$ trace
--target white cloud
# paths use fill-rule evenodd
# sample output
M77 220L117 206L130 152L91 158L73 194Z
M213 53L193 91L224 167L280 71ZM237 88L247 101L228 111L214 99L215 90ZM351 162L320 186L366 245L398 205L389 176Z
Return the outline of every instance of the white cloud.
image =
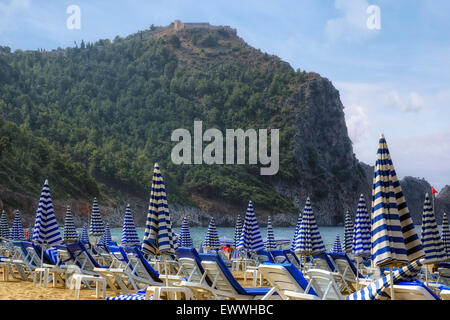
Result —
M386 101L388 105L391 105L397 108L401 111L410 112L416 112L420 110L425 108L426 106L425 102L421 95L416 92L412 91L407 93L402 96L398 91L392 89L386 96Z
M11 0L8 4L4 4L0 3L0 32L1 32L10 27L15 26L15 20L14 18L16 14L30 7L30 0Z
M363 141L369 137L370 126L370 122L366 112L362 106L358 105L347 105L345 108L345 118L347 126L348 132L350 138L354 144L358 144L359 142Z
M334 84L339 91L344 109L349 135L353 143L354 151L358 159L369 164L374 165L378 140L381 133L385 134L395 167L400 177L408 175L416 177L423 177L437 187L441 188L446 184L450 184L450 130L447 125L450 118L450 90L445 88L425 88L405 83L362 83L338 82Z
M367 29L367 21L368 17L367 12L369 5L368 1L364 0L335 0L335 8L342 12L343 16L333 19L328 20L325 29L326 34L331 41L341 40L342 39L351 42L360 40L377 33L375 31Z

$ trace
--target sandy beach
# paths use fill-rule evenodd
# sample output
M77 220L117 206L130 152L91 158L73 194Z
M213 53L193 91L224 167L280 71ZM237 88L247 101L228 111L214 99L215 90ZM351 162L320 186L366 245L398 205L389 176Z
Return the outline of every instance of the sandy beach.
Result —
M61 285L54 287L49 283L47 289L40 284L36 284L30 281L24 281L10 278L8 282L3 281L3 275L0 270L0 300L75 300L75 291L73 290L63 288ZM91 290L84 288L80 290L79 300L104 300L101 298L96 298L95 293L95 289ZM242 285L249 287L253 286L251 277L247 278L245 284L242 277L242 272L236 272L234 274ZM113 290L108 289L107 287L106 296L116 296Z

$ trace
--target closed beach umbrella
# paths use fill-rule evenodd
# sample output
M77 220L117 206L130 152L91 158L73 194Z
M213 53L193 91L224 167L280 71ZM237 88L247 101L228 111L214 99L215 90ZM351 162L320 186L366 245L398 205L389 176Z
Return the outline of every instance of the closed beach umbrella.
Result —
M397 266L404 266L424 256L424 252L420 240L417 235L414 225L392 162L386 141L382 134L379 141L376 164L375 162L372 195L371 238L372 249L371 247L372 263L374 267L389 267L392 281L392 267ZM391 297L394 299L393 283L391 283Z
M70 206L67 206L66 215L65 214L64 233L64 242L74 242L79 240L79 236L76 230L71 212Z
M212 250L220 249L221 245L220 244L219 236L217 231L214 218L211 218L204 241L203 242L203 248L206 248Z
M25 237L22 224L19 210L16 210L15 216L13 222L11 230L10 229L9 239L12 240L22 241L25 240Z
M273 230L271 219L270 215L268 218L267 227L267 239L265 244L266 250L270 251L271 250L275 250L276 248L276 243Z
M0 238L8 239L9 237L9 227L5 211L3 209L0 219Z
M142 244L142 250L147 253L154 254L168 253L171 254L175 253L175 248L173 235L164 181L157 163L155 163L149 203L148 211L144 236Z
M300 227L302 219L302 212L300 212L298 217L296 226L292 242L291 246L291 250L294 251L295 249L295 240L300 229Z
M44 184L39 201L38 208L36 212L36 217L34 226L33 235L32 241L38 245L49 246L53 246L62 243L63 239L60 233L59 227L57 223L53 206L50 191L48 184L48 180L45 180Z
M356 257L369 257L371 252L371 227L370 216L367 209L365 197L361 194L358 205L355 218L355 222L352 241L352 254Z
M346 215L345 213L344 233L344 249L346 253L351 253L352 251L352 247L353 231L354 227L352 218L351 217L350 213L347 209Z
M127 204L125 212L122 231L121 244L123 246L127 246L132 247L138 245L140 245L140 240L135 226L133 217L130 206L131 205Z
M186 247L190 248L193 247L193 243L189 228L188 222L186 217L184 217L183 220L180 234L178 246L181 247Z
M365 288L350 295L345 299L349 300L387 300L392 299L392 290L390 295L389 293L389 289L391 285L396 283L400 281L413 281L413 280L421 270L424 261L423 259L417 260L408 265L396 270L392 274L392 280L390 275L385 276L372 282L367 286Z
M80 238L80 242L87 244L91 243L90 242L88 233L87 229L87 225L86 222L83 226Z
M414 225L392 162L386 141L383 134L379 141L376 164L375 162L372 195L372 216L371 227L372 259L374 266L380 267L405 265L424 256L424 252L420 240L417 235Z
M242 249L250 251L255 251L259 250L264 249L264 245L254 211L252 201L249 202L244 220L243 228L242 229L240 239L238 244L237 249Z
M240 237L242 230L242 221L240 215L238 214L235 227L234 248L235 246L236 248L239 242L240 238Z
M332 248L331 247L330 253L344 253L342 246L341 239L340 241L340 236L341 235L337 234L335 240L335 241Z
M422 220L422 230L421 237L423 249L425 253L425 263L428 264L436 263L446 261L446 254L438 228L437 223L431 202L428 192L425 197L424 204Z
M98 245L106 248L112 240L109 224L107 222L105 226L104 232L98 244Z
M90 220L89 235L94 236L102 236L105 230L104 224L99 211L97 200L97 198L94 198Z
M302 218L299 231L295 240L295 244L294 251L300 254L309 255L323 253L326 251L323 241L318 228L312 208L310 198L308 197L303 211Z
M442 240L444 248L445 252L446 250L447 260L450 260L450 229L448 219L446 213L443 214L442 231Z

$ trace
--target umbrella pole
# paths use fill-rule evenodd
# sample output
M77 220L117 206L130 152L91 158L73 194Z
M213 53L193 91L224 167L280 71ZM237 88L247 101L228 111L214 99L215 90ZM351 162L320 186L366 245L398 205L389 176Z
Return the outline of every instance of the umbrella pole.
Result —
M390 279L391 295L391 300L395 300L394 285L393 277L392 266L389 267L390 275Z
M166 258L164 253L163 255L163 259L165 274L165 281L167 288L168 286L168 276L167 263Z
M45 246L44 242L42 245L41 252L41 268L43 268L43 259L45 247Z
M357 261L357 266L356 281L356 291L359 291L359 258L357 257L355 257L356 263Z

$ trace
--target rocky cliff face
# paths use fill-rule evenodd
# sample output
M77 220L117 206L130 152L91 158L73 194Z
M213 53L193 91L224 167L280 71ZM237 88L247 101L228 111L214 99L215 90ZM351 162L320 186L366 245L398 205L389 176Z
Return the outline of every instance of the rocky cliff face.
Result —
M367 196L369 191L366 174L353 153L352 143L349 139L343 111L344 107L340 100L339 93L328 79L326 79L315 73L310 73L299 90L292 95L290 102L294 108L295 145L294 149L295 157L300 174L300 180L295 183L287 183L283 181L278 181L274 184L279 192L286 195L302 210L308 195L311 199L318 224L325 225L335 225L342 224L344 220L344 215L347 210L354 211L361 192Z

